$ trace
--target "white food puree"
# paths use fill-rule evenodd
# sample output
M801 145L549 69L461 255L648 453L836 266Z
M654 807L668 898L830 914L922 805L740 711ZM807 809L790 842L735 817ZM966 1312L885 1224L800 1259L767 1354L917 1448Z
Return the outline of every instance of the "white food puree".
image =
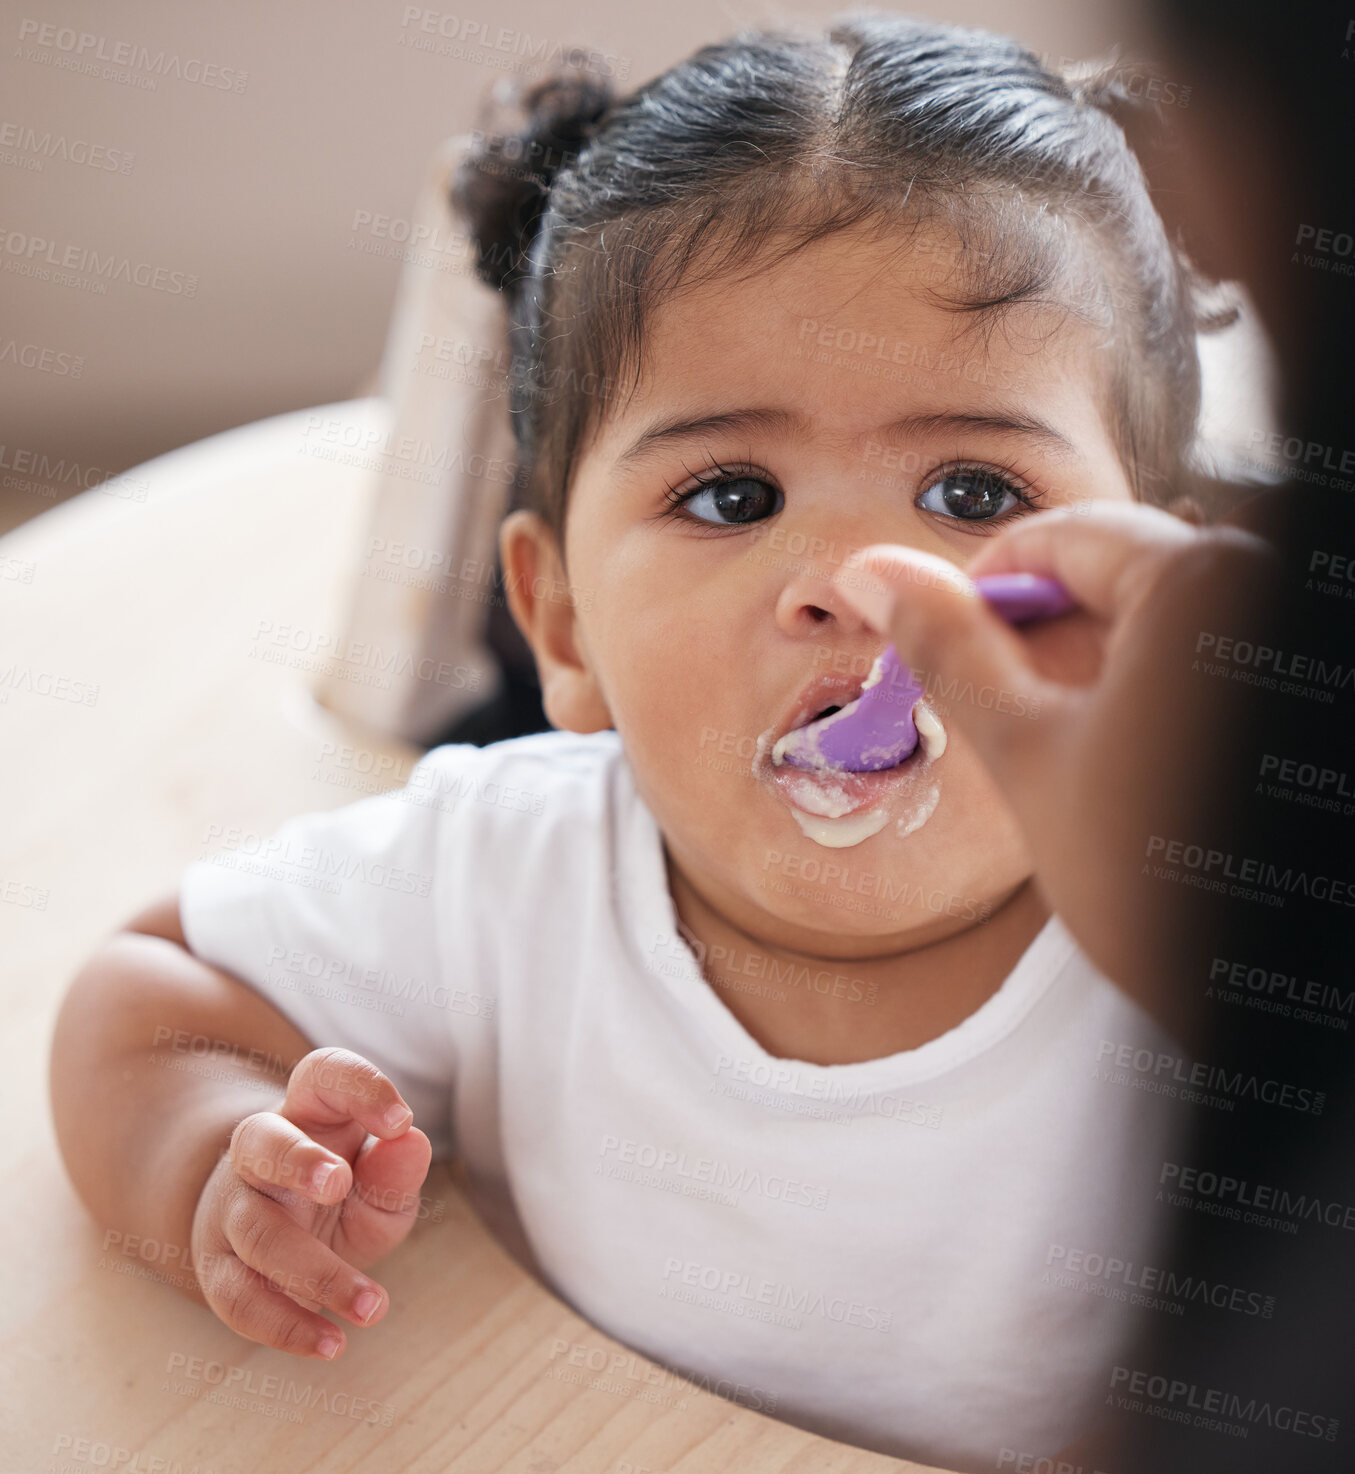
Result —
M793 785L793 802L787 806L804 836L824 848L853 847L882 830L895 813L897 834L901 838L918 831L936 809L940 795L939 783L930 773L931 765L944 754L947 744L947 733L935 712L920 699L911 713L919 738L920 755L899 780L894 782L878 804L849 814L842 811L849 805L844 791L825 782L828 773L805 777ZM773 747L773 762L780 755Z

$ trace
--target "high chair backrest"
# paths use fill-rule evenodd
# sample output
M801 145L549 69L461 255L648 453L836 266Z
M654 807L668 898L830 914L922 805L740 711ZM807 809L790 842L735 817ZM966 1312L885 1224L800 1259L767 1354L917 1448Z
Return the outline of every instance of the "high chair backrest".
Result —
M451 179L472 138L466 133L447 139L430 161L411 220L393 220L371 241L400 256L403 268L380 370L380 392L390 405L389 429L364 450L373 461L370 522L356 574L342 647L379 646L389 684L364 684L345 661L316 685L316 696L326 707L386 735L425 745L467 711L494 695L501 681L499 662L485 639L492 598L499 525L507 510L518 462L506 407L508 358L504 299L474 275L475 247L450 205Z

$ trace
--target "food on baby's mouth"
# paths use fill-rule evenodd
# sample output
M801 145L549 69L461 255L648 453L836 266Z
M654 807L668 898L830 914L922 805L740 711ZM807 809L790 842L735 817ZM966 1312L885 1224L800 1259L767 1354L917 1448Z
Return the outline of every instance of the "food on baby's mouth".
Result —
M843 848L857 845L883 829L893 819L895 834L901 839L921 828L935 810L940 796L939 784L931 772L931 763L945 752L947 739L944 727L925 701L917 703L913 713L918 736L916 758L893 769L856 773L825 765L819 770L805 770L786 764L761 766L773 750L767 746L770 734L762 734L753 770L755 777L761 771L784 799L804 837L824 847Z
M787 762L796 767L820 771L835 769L851 772L877 771L897 765L914 752L919 738L912 714L915 703L926 693L911 672L901 664L892 644L877 657L858 697L844 706L831 708L811 722L782 736L772 749L773 763Z

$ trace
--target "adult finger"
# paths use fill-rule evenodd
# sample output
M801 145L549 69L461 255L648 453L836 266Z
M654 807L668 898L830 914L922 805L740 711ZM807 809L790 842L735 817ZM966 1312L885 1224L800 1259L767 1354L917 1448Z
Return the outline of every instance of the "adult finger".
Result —
M1080 607L1113 623L1145 597L1173 555L1211 535L1163 510L1134 503L1088 502L1019 519L981 549L967 568L970 577L1022 571L1059 580ZM1248 537L1233 530L1232 536Z
M1062 689L1039 674L1021 637L992 610L963 571L943 558L902 546L878 544L861 549L833 579L844 596L873 627L889 637L928 695L946 699L947 716L978 745L982 755L1008 752L1034 735L1031 716L1051 710L1063 697Z

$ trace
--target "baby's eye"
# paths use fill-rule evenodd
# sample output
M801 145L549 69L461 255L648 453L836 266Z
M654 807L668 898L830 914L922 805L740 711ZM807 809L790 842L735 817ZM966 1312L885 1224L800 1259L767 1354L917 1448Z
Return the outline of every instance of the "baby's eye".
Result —
M695 491L681 494L674 503L698 520L717 525L733 525L761 520L779 511L785 500L780 490L763 481L747 476L726 477L704 485Z
M1007 478L995 472L977 468L947 471L928 486L916 504L923 509L947 517L968 521L992 520L1005 514L1025 500Z

